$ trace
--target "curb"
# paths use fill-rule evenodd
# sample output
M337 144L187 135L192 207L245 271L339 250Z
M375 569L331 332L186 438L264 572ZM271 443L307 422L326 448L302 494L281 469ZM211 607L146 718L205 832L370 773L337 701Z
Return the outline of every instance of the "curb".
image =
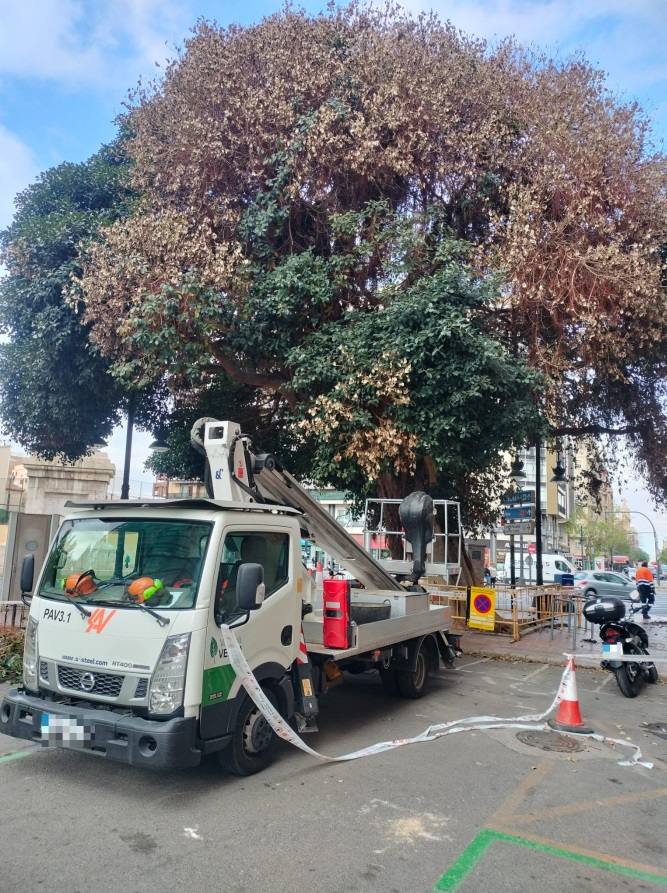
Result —
M554 666L562 668L565 661L564 656L537 654L533 653L513 654L502 654L476 649L463 651L463 656L484 657L498 661L516 663L535 663ZM600 666L601 657L590 656L590 657L577 656L577 668L589 669L604 673L608 672ZM661 678L658 684L667 684L667 680Z
M562 668L565 662L564 655L547 655L535 653L523 653L519 654L503 653L494 652L476 648L472 650L467 649L463 652L464 656L485 657L494 660L509 662L526 663L539 663L547 665L557 666ZM591 655L590 659L588 658L577 658L577 668L597 669L605 673L600 666L600 658Z

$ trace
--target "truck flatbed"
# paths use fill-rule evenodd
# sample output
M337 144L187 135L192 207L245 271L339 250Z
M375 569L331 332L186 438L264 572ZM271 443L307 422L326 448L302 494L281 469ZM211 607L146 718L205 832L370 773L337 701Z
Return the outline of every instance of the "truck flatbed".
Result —
M357 656L426 634L449 630L450 622L450 607L432 605L426 610L395 617L391 617L384 620L352 626L352 643L347 649L336 649L323 645L323 612L319 610L307 615L303 622L304 634L308 651L314 653L329 656L336 660L340 660Z

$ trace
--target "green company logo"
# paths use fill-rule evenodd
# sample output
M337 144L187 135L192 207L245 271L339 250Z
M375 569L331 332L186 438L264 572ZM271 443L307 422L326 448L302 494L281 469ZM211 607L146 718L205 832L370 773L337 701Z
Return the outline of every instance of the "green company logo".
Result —
M212 658L215 658L218 652L218 644L215 638L212 637L210 643L210 654Z

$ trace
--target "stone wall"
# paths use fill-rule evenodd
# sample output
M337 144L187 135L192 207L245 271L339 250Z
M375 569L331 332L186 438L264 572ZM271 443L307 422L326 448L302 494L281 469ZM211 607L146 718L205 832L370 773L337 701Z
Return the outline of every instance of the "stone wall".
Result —
M27 486L23 495L22 511L28 514L51 515L66 515L65 503L70 500L79 501L103 500L107 497L109 485L115 474L115 467L106 454L98 452L69 465L30 457L21 462L27 478Z

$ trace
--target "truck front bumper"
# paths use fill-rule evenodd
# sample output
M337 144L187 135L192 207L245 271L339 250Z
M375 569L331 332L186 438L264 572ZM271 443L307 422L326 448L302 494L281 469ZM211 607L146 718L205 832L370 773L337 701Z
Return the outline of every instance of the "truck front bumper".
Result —
M201 762L202 751L198 746L196 717L178 717L162 721L144 719L130 714L120 714L107 710L66 705L44 699L20 689L10 689L0 703L0 733L47 746L53 745L82 751L132 765L156 769L170 769L196 766ZM44 737L42 730L44 714L49 716L49 728L57 728L59 724L64 731Z

